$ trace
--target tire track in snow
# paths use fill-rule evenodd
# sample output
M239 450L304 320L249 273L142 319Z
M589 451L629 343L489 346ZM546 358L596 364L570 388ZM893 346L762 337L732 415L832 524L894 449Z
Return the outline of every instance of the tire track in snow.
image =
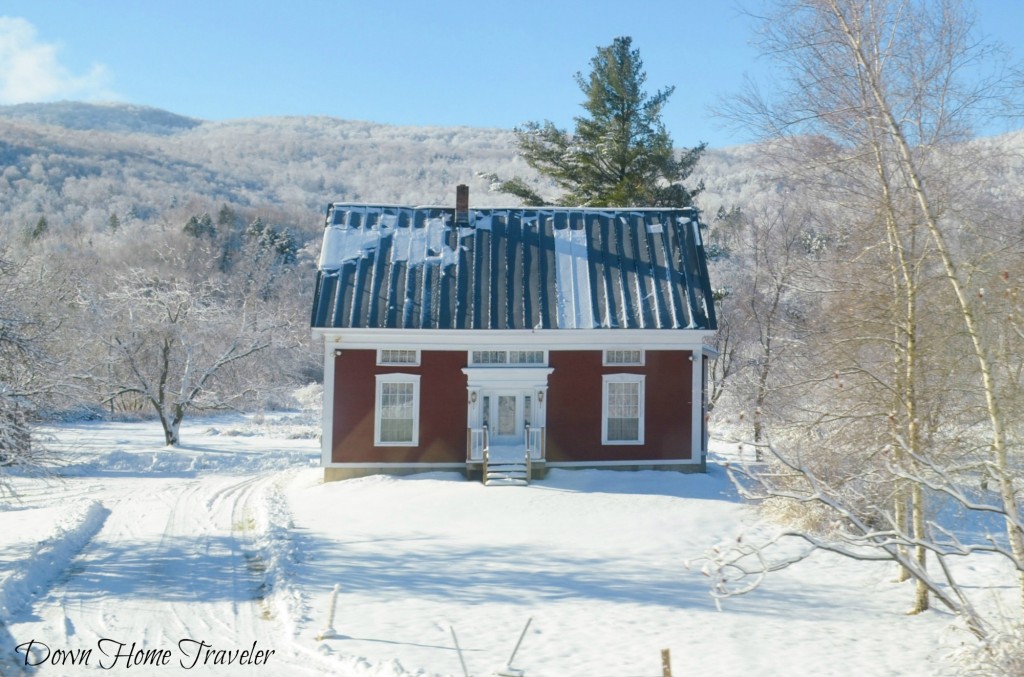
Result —
M20 641L36 639L59 649L95 649L99 639L108 638L142 647L172 649L176 654L179 639L194 638L224 649L248 648L254 640L269 649L275 634L272 628L258 625L254 591L260 583L259 577L244 575L245 564L233 530L234 503L271 478L211 476L192 480L160 478L120 482L120 486L108 490L111 511L105 529L76 558L65 577L32 604L31 613L22 614L11 625L12 635Z
M170 649L179 660L178 641L188 638L206 642L216 649L249 649L255 641L260 649L275 649L269 665L279 674L314 675L337 673L338 661L328 660L298 645L296 630L303 619L302 595L288 582L293 558L289 513L278 485L293 474L288 471L239 476L211 475L194 478L120 478L111 480L97 493L111 510L103 528L76 556L62 578L11 623L12 646L33 639L64 650L93 649L93 668L102 657L96 643L105 638L148 649ZM252 674L252 668L221 666L206 668L219 675Z
M10 508L15 511L53 505L54 494L59 494L62 503L69 503L83 498L91 499L102 493L104 489L102 484L85 482L78 480L70 480L56 476L49 476L40 478L10 478L15 493L9 498Z

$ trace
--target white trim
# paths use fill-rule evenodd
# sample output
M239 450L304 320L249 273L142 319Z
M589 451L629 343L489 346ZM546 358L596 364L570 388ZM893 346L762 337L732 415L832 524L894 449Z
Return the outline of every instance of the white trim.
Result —
M602 366L644 366L645 362L645 351L641 348L631 347L633 348L621 348L607 349L602 351ZM635 362L609 362L608 357L608 353L614 351L622 352L631 351L639 351L639 360Z
M645 437L645 375L639 374L622 373L618 374L606 374L602 376L601 434L601 441L602 445L614 446L619 445L643 445ZM630 383L638 385L638 439L626 440L608 440L608 426L609 422L608 413L608 399L609 387L610 383Z
M376 380L374 410L374 446L381 447L415 447L419 446L420 398L420 375L398 373L376 374ZM381 406L382 386L387 383L411 383L413 387L413 404L412 437L411 441L381 441L380 433L381 423Z
M390 347L386 348L381 348L376 351L376 366L421 366L421 354L420 350L413 348L401 348ZM383 361L382 355L385 350L392 351L410 351L414 353L414 360L410 362Z
M513 368L503 367L464 367L461 371L467 376L467 387L519 389L546 388L548 383L548 377L555 370L549 367L529 366L518 365Z
M711 330L656 329L579 329L569 330L547 329L528 330L390 329L363 328L349 329L317 328L312 330L315 336L323 336L328 343L339 344L352 349L378 349L382 346L423 350L464 351L489 348L511 350L602 350L606 348L637 347L647 350L701 350L705 338L712 338L716 333Z
M335 346L325 341L324 348L324 366L321 425L321 466L325 467L330 464L331 460L333 440L333 425L335 382Z
M691 366L692 370L691 387L691 454L696 457L700 457L705 454L706 446L704 442L702 432L703 428L702 385L703 361L704 355L703 350L696 350L691 353Z

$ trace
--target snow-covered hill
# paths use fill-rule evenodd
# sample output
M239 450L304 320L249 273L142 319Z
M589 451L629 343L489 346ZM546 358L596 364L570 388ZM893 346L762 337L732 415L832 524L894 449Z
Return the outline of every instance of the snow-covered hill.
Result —
M469 183L474 205L509 204L510 198L490 192L490 174L536 176L516 155L512 130L457 128L399 127L322 117L290 117L210 122L194 120L163 111L129 106L62 103L0 107L0 194L0 220L14 228L30 226L45 216L52 231L103 232L112 214L125 226L137 221L174 220L204 211L214 213L220 205L280 212L294 223L319 224L326 203L345 200L419 204L447 204L452 202L456 183Z
M246 210L274 210L293 223L319 226L324 208L329 201L360 201L406 204L451 204L457 183L468 183L473 206L513 205L515 198L491 191L492 175L525 177L544 195L557 195L555 185L541 178L518 157L512 129L403 127L325 117L257 118L216 122L196 120L157 109L117 104L102 105L64 102L0 107L0 193L0 220L12 228L29 228L44 216L55 233L69 228L78 233L104 231L112 214L125 226L137 221L181 221L204 210L214 214L222 203ZM713 214L718 207L742 204L771 182L753 167L754 147L710 149L692 181L704 180L707 188L698 205Z
M75 130L168 135L194 128L203 123L199 120L151 107L116 103L103 104L63 101L54 103L27 103L0 107L0 118L5 118Z

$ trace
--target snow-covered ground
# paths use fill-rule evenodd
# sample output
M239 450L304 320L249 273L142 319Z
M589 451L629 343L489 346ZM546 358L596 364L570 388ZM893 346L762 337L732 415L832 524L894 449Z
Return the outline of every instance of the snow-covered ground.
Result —
M19 496L0 505L0 674L109 674L105 667L138 675L463 675L451 632L455 629L469 675L485 676L504 666L527 620L532 619L513 664L530 677L655 677L661 674L661 649L669 649L675 675L951 675L947 656L964 638L940 610L907 617L911 590L892 581L894 570L822 555L771 576L758 591L715 608L705 577L684 565L711 546L758 526L717 465L706 476L651 472L557 471L527 487L485 487L452 474L368 478L323 484L317 444L300 418L233 418L185 423L182 449L166 450L155 423L93 423L62 426L53 432L67 463L58 478L15 478ZM327 626L333 586L339 588L332 637L316 639Z

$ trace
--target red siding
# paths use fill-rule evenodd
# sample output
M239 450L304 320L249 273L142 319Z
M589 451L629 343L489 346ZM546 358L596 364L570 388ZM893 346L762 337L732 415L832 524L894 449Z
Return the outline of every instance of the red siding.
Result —
M465 378L461 371L466 364L466 353L461 351L425 352L421 353L421 365L377 366L375 350L343 350L341 355L335 357L335 380L332 461L338 463L440 463L463 462L466 456L467 396ZM374 447L374 423L376 374L407 373L420 375L419 445L415 447Z
M689 351L646 351L644 366L602 366L602 350L585 351L549 351L550 366L554 369L549 381L547 412L547 462L625 461L691 460L692 364ZM461 370L466 364L466 351L422 352L420 366L377 366L375 350L344 350L335 359L335 384L332 461L336 463L462 463L466 456L467 397L466 380ZM375 375L387 373L421 374L419 446L413 447L374 447ZM634 373L645 375L645 445L601 445L602 374Z
M644 366L602 366L602 351L550 351L550 365L555 371L550 375L547 414L547 462L622 461L691 460L692 364L689 351L646 351ZM628 373L645 375L645 445L601 445L602 375Z

